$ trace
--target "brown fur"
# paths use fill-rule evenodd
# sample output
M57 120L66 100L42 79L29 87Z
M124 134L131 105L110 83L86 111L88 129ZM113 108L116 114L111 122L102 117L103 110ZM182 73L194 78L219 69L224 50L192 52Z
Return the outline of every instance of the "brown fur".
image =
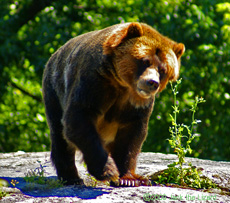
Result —
M115 185L128 186L148 185L148 180L135 173L137 156L146 137L148 121L152 111L156 93L162 91L170 80L176 80L179 74L180 58L184 51L184 44L179 44L162 35L148 25L140 23L126 23L112 26L99 31L90 32L72 39L53 54L46 66L43 78L43 94L52 143L51 157L59 178L64 179L69 184L82 184L74 163L76 147L82 152L84 160L90 173L100 180L111 180Z

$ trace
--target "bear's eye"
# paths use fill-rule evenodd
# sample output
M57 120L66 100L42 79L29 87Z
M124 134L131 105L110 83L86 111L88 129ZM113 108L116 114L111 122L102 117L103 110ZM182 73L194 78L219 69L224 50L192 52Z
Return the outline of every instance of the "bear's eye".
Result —
M160 80L162 80L166 75L166 71L165 67L159 66L158 69L158 71L160 75Z
M159 56L160 51L161 50L157 48L155 52L155 55L158 56Z
M150 66L151 64L150 65L150 60L148 58L144 58L143 60L142 58L142 66L146 68Z
M138 77L141 76L146 69L151 66L151 62L150 62L149 58L145 57L147 58L138 59L137 62L137 67L138 67L137 71L137 75Z
M165 74L165 70L164 69L160 69L159 72L160 76L161 75Z

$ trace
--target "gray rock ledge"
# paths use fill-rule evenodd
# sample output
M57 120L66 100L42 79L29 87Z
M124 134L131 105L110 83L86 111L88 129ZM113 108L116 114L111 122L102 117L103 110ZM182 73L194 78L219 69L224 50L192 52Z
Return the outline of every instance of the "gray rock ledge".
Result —
M14 153L0 153L0 179L7 179L9 183L12 180L17 180L16 188L10 187L4 187L0 188L1 191L13 192L1 199L0 202L6 203L13 202L38 203L42 202L46 203L51 202L99 202L114 202L118 203L127 202L158 202L162 203L167 202L190 202L194 203L201 202L216 202L221 203L230 202L230 196L187 189L167 187L162 186L114 188L102 183L98 183L96 187L69 186L50 190L44 190L41 185L31 189L23 178L28 170L33 170L41 164L45 166L46 176L51 177L56 176L56 175L49 158L50 152L27 153L21 151ZM203 174L224 187L230 188L230 162L225 162L205 160L193 158L186 158L186 161L191 162L195 166L204 168ZM143 175L150 175L166 168L168 164L172 163L177 159L176 155L156 153L140 153L137 166L137 173ZM91 180L82 162L80 154L77 154L76 162L80 175L84 180L86 184L90 184Z

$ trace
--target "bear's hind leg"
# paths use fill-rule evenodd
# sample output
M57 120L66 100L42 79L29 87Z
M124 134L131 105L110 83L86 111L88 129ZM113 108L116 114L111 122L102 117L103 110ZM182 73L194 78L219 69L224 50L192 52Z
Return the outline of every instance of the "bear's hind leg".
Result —
M64 181L65 184L69 185L76 184L78 185L83 183L82 179L79 177L77 169L75 165L75 150L72 146L71 148L65 139L64 140L63 131L63 126L61 122L62 116L62 110L58 99L57 96L54 91L47 84L47 87L45 87L44 100L46 111L46 115L48 123L50 129L51 143L51 159L56 169L57 174L59 179Z
M51 158L54 165L56 169L57 174L59 179L64 181L64 184L68 185L72 185L77 184L75 185L80 185L84 184L82 179L79 177L77 169L75 165L75 149L71 149L68 145L64 139L58 144L54 144L54 140L52 144L51 154ZM57 135L58 134L54 135L57 136Z

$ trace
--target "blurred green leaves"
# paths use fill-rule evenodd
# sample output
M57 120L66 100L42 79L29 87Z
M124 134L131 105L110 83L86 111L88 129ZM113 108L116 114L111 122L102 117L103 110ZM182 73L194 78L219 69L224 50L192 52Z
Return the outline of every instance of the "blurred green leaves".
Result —
M42 151L49 150L50 143L41 96L41 79L45 64L50 56L69 39L86 32L103 28L118 23L133 21L145 22L176 41L184 43L186 47L186 52L182 59L181 75L184 84L179 88L181 98L179 98L182 109L180 122L186 124L190 115L188 109L192 99L197 95L201 96L206 100L205 104L200 106L197 112L197 118L203 121L196 130L202 134L194 139L193 156L219 160L230 160L230 140L229 136L230 132L229 124L230 120L230 58L230 4L221 0L206 0L202 1L194 0L150 0L144 0L140 1L128 0L113 1L109 0L71 0L67 1L61 0L57 1L47 0L19 0L15 1L2 1L0 5L0 72L1 76L0 85L0 152L21 150L26 151ZM166 139L169 138L168 127L170 123L170 113L173 99L171 91L169 87L163 92L157 96L154 109L149 126L149 135L143 147L144 151L170 152L170 147Z

